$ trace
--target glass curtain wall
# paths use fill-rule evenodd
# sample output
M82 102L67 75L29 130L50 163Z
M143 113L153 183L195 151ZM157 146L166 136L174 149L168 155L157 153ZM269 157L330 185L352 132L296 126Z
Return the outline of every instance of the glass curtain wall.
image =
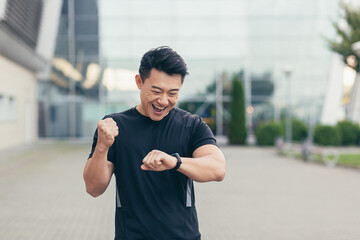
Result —
M95 120L99 115L99 80L102 72L99 59L99 35L98 4L96 0L64 0L62 6L60 24L58 30L58 34L54 56L49 76L49 81L41 83L40 89L39 116L41 122L40 137L80 137L92 134L96 126L96 121L93 125L92 115L88 116L89 111L95 113Z
M142 55L151 48L166 45L175 49L187 62L190 74L185 80L180 97L184 101L205 91L218 75L225 73L229 80L233 73L244 71L244 80L248 85L264 76L272 82L273 95L255 109L254 115L267 111L266 118L275 118L288 101L290 92L295 114L303 118L308 117L310 108L321 109L331 66L331 54L323 37L334 37L331 21L338 21L339 0L209 0L155 0L151 1L137 0L64 0L63 10L50 84L56 86L48 96L52 105L46 107L50 129L55 129L58 113L67 121L67 125L57 129L75 129L70 126L72 121L76 123L76 136L91 136L99 118L110 112L117 112L136 105L140 101L133 77L137 72ZM76 120L71 120L71 110L65 102L75 102ZM61 69L64 60L71 65L72 74L68 75ZM284 69L291 69L291 73L286 80ZM72 132L60 130L68 136L74 136ZM256 91L248 86L248 91L256 95ZM74 18L69 17L69 10L73 12ZM69 8L68 3L73 3L74 8ZM261 99L261 95L252 97Z
M217 74L226 72L229 80L233 73L243 70L245 83L255 86L260 85L253 81L271 79L273 91L272 97L263 96L255 88L247 87L254 95L248 98L248 104L255 104L254 120L279 119L288 102L292 102L294 114L303 119L309 119L309 114L318 113L310 118L319 119L331 66L331 54L323 37L334 37L334 32L331 23L339 18L339 0L236 0L215 1L199 0L195 1L185 0L168 1L164 0L145 1L137 0L101 0L99 4L100 26L100 41L101 51L108 66L112 68L123 68L136 71L142 54L151 48L163 45L171 46L179 52L188 63L190 74L185 81L180 100L186 101L206 89L214 81ZM287 79L284 73L286 69L291 71Z

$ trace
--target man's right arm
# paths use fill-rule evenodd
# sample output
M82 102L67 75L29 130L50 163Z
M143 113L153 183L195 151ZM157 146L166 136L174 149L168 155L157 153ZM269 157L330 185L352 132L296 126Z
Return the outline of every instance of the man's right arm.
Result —
M112 162L108 161L107 157L109 149L114 142L115 138L118 134L118 128L115 121L111 118L107 118L98 122L98 137L97 142L92 158L89 158L85 166L83 175L85 182L86 186L86 190L91 196L96 197L102 194L107 188L110 182L112 175L114 171L114 166Z

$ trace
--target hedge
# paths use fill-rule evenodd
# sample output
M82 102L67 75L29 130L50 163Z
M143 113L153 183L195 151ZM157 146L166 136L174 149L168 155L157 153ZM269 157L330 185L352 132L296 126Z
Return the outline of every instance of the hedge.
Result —
M281 124L277 122L269 121L268 122L264 122L259 124L255 132L258 145L269 146L274 146L276 141L277 137L281 136Z
M338 146L341 144L341 134L339 128L335 126L323 125L320 124L315 127L314 136L314 143L321 145L325 145Z
M348 145L359 145L360 129L359 125L356 124L349 121L342 121L337 123L337 128L339 129L341 137L341 145L345 146Z
M296 141L301 142L305 139L307 138L307 128L306 124L302 121L297 119L292 119L292 141ZM281 125L282 135L285 140L286 138L286 122L282 120Z

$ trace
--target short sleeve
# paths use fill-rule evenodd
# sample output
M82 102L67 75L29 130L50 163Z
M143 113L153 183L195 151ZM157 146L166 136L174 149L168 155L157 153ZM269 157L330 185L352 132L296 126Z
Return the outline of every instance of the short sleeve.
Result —
M109 148L108 153L107 160L111 162L115 163L115 144L114 144ZM94 134L92 146L91 153L89 155L88 159L91 158L92 158L93 154L94 153L97 142L98 136L98 131L97 128Z
M197 148L198 148L204 145L210 144L217 145L216 140L211 130L207 124L203 121L201 117L197 116L196 116L194 121L193 124L190 141L190 149L192 154Z

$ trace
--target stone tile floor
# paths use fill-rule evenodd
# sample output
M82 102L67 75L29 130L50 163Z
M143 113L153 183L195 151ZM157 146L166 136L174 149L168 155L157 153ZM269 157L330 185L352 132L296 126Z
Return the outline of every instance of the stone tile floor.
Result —
M227 176L223 182L199 183L195 185L200 228L204 240L316 240L360 240L360 171L342 168L330 168L293 159L277 156L273 148L234 147L224 146L222 149L227 159ZM113 182L106 193L95 199L86 194L82 177L83 168L90 149L90 143L62 142L40 142L29 146L0 152L0 240L32 239L37 240L48 239L93 240L114 239L114 213L115 199Z

